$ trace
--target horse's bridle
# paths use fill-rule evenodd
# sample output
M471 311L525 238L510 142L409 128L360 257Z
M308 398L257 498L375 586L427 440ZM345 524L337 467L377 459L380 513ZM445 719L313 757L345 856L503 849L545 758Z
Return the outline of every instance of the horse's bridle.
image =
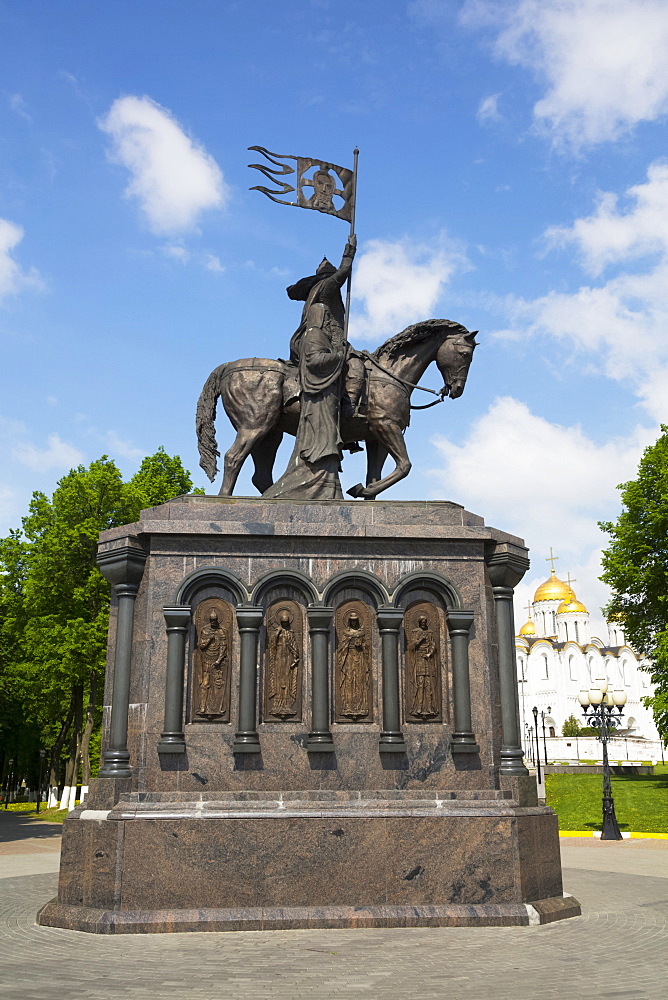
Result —
M403 387L407 387L411 389L417 389L434 395L438 397L437 399L428 404L422 405L415 405L409 404L411 410L420 410L430 408L438 403L443 402L448 392L450 387L446 385L438 392L422 386L414 384L405 379L401 378L385 368L367 351L357 352L366 358L376 367L381 371ZM410 397L410 392L406 394Z

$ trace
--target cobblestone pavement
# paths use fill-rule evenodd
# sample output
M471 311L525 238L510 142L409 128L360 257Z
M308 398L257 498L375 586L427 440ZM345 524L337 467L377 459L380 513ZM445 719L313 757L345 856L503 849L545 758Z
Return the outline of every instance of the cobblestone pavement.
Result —
M0 1000L137 1000L145 998L191 1000L325 1000L345 998L408 1000L587 1000L665 1000L668 993L668 851L652 845L601 844L562 841L565 887L582 902L584 916L538 928L412 929L216 933L104 937L35 926L34 917L39 907L56 893L56 874L25 874L32 862L45 863L45 854L5 854L0 861L0 957Z

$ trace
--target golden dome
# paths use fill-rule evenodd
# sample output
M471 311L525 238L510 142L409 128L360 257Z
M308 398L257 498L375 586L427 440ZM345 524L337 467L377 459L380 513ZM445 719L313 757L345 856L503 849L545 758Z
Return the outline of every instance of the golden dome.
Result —
M546 601L553 600L568 601L572 594L571 590L566 583L557 578L555 571L552 568L550 578L538 587L534 595L534 602Z
M535 635L536 631L533 621L530 618L521 628L518 635L525 636L531 636Z
M577 600L573 591L570 591L568 599L562 601L557 610L557 614L571 613L575 612L589 614L586 608L582 603Z

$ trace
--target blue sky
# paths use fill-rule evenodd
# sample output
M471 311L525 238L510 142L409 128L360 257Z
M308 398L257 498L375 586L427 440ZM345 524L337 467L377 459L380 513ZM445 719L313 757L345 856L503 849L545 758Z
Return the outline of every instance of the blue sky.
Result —
M283 356L300 314L284 287L343 250L348 227L337 219L278 206L252 191L249 145L351 165L353 146L360 146L356 260L351 341L369 349L418 319L442 315L481 332L465 395L414 417L406 436L414 472L386 497L452 499L527 539L534 566L518 590L519 607L546 574L549 545L560 555L557 572L575 577L577 594L594 612L607 596L597 579L602 538L595 521L618 514L617 484L632 477L641 453L668 417L668 165L666 147L668 8L664 0L441 0L273 3L256 0L112 0L0 2L0 342L3 392L0 407L0 532L19 525L32 490L50 491L71 466L109 453L128 475L160 445L181 456L199 486L209 484L198 466L193 411L204 379L220 362L242 356ZM362 478L363 456L345 460L344 489ZM220 416L217 435L223 450L232 442L231 427ZM244 472L237 493L254 493ZM424 384L440 385L435 368Z

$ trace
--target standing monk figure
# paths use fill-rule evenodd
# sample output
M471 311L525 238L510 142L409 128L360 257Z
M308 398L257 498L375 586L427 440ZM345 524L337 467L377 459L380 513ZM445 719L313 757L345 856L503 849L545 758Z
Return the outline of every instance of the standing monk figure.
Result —
M288 610L281 610L279 621L270 634L269 649L269 684L268 697L271 704L271 714L281 718L287 718L297 713L297 690L300 655L295 633L292 629L292 620Z
M294 449L285 474L262 496L266 498L313 499L343 499L338 474L341 467L342 443L339 426L345 367L349 352L344 336L345 311L340 290L350 273L357 240L353 235L346 247L338 270L325 258L314 275L302 279L287 289L288 295L292 300L305 301L301 324L291 339L289 360L299 368L301 412ZM351 362L354 370L349 374L361 389L361 371L356 380L356 366L362 363L355 357Z
M417 627L411 630L409 649L413 675L413 696L411 708L411 715L423 718L428 718L438 715L438 646L433 632L429 626L428 618L424 615L419 615Z
M351 611L347 617L346 627L342 631L336 653L340 692L340 714L353 720L366 717L370 712L369 695L370 644L366 630L357 612Z
M197 715L212 717L225 714L228 649L228 640L227 629L221 625L216 609L212 609L209 615L208 623L202 627L197 644L200 661L198 701Z

